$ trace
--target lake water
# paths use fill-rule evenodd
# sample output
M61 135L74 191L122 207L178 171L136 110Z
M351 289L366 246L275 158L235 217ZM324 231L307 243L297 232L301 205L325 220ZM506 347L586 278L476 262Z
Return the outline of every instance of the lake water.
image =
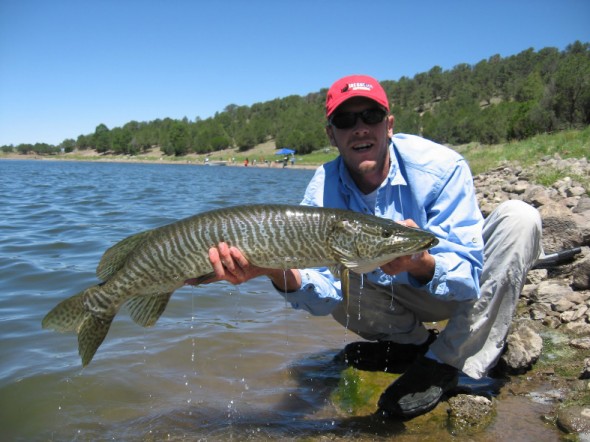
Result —
M403 426L341 416L328 398L339 381L339 368L332 363L333 354L355 338L329 317L316 317L291 309L263 277L237 287L222 282L205 286L180 288L174 295L165 313L154 327L145 329L135 325L123 311L117 316L106 339L89 366L82 370L75 335L40 329L43 316L60 301L96 283L95 269L103 252L114 243L131 234L210 209L245 203L299 203L313 170L178 165L0 160L0 437L4 440L262 440L342 438L380 439L403 434ZM501 427L488 431L482 440L493 440L506 433ZM449 439L445 429L427 436L433 440ZM535 440L556 440L553 432L546 439L535 434ZM423 439L414 433L407 440ZM512 407L531 411L518 403ZM507 420L514 413L504 410Z

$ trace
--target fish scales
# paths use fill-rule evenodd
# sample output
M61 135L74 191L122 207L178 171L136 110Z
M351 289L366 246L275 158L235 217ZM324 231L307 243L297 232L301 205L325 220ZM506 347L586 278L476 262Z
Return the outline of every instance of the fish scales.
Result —
M164 311L173 292L188 282L206 282L215 276L208 256L209 249L222 242L238 248L252 264L262 267L280 269L316 267L328 267L343 278L343 288L347 288L348 270L363 273L374 269L399 256L413 254L436 245L437 240L431 233L406 227L389 220L349 211L314 207L279 205L247 205L209 211L151 230L128 237L108 249L103 256L97 268L97 275L103 282L64 300L46 315L42 326L60 331L75 331L78 335L78 346L83 365L88 364L107 334L110 324L122 305L126 304L133 320L143 326L152 326Z

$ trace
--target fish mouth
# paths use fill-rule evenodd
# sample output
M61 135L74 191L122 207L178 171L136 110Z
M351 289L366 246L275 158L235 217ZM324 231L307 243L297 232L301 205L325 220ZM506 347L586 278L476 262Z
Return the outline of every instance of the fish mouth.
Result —
M439 240L435 237L434 237L428 241L425 246L425 249L429 249L433 247L439 243Z

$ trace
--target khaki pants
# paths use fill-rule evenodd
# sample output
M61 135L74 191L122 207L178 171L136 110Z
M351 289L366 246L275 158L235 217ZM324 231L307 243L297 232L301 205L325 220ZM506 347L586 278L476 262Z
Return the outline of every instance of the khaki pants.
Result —
M440 360L461 370L466 374L477 379L486 375L488 370L495 365L503 349L516 306L528 272L541 254L541 219L536 209L520 201L507 201L498 206L485 221L483 230L484 248L484 268L480 279L481 289L480 299L473 301L446 301L406 285L397 285L386 287L370 283L358 275L351 275L351 289L348 303L341 303L332 313L335 319L350 330L369 340L389 340L403 344L424 342L428 335L424 322L448 320L446 326L430 349Z

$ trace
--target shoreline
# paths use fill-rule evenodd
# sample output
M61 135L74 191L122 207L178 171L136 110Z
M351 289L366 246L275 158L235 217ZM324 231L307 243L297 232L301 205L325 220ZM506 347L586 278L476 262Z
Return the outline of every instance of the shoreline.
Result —
M173 159L146 157L121 157L110 155L103 156L99 154L85 155L74 154L68 157L68 154L63 154L47 156L37 155L7 154L0 154L0 160L49 161L95 162L123 163L182 165L198 166L219 167L246 167L274 169L284 169L314 170L322 164L299 164L291 165L290 163L285 167L282 166L282 162L272 162L261 164L251 162L246 166L240 162L223 161L223 164L214 164L221 162L217 160L213 160L209 163L196 157L184 157L174 160Z

